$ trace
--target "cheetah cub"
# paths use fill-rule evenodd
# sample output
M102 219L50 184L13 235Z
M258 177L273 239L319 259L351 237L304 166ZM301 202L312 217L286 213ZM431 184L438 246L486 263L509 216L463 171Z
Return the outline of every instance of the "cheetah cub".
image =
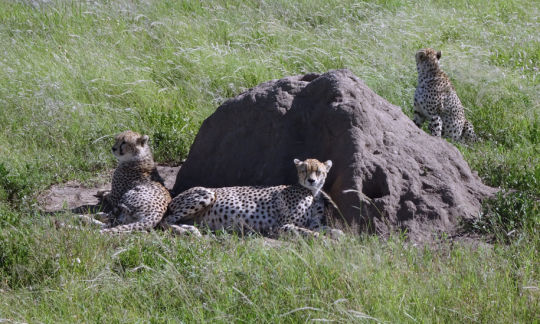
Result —
M429 129L432 135L440 137L443 136L458 141L476 141L476 136L474 132L472 124L466 120L463 106L455 91L448 77L439 67L439 60L441 57L441 52L429 48L419 50L416 54L416 60L418 76L418 83L414 97L414 123L420 128L425 120L429 119Z
M165 219L165 227L170 227L175 232L180 234L189 232L201 235L196 228L185 223L195 223L205 225L211 230L230 230L244 232L256 232L266 235L277 235L283 232L290 232L306 236L318 237L321 230L325 230L334 238L344 234L340 230L325 228L324 204L328 196L321 191L328 173L333 163L329 160L323 163L315 159L309 159L302 161L295 159L294 163L298 171L299 184L295 185L265 186L245 186L214 188L195 187L187 190L175 197L169 206L170 215ZM181 222L185 225L176 225Z
M113 174L111 192L104 197L113 208L112 218L107 227L101 230L102 233L122 233L134 231L147 231L155 227L161 220L166 212L171 199L169 192L163 185L163 181L159 175L148 143L149 137L132 131L124 131L116 136L112 152L118 160L118 165Z

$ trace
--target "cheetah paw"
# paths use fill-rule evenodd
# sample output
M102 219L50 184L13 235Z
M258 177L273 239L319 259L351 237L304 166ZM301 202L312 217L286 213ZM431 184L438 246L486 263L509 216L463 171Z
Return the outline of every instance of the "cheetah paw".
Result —
M176 234L181 235L192 235L198 237L202 237L202 235L199 230L199 229L194 226L190 225L170 225L171 230Z
M328 236L332 239L338 241L344 237L345 235L345 233L341 230L332 228L327 231L327 236Z
M96 194L95 193L95 197L97 197L103 199L110 194L111 190L107 189L102 189L104 190L98 190Z

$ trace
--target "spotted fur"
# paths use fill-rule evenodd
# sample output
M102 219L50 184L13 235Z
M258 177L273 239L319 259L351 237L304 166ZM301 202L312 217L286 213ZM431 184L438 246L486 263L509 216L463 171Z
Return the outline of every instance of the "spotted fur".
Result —
M230 230L244 232L256 232L269 235L278 234L282 232L292 232L310 236L318 236L320 231L325 229L324 199L320 192L324 184L328 172L333 164L330 160L322 163L314 159L302 161L295 159L294 162L297 168L299 181L299 185L261 186L246 186L215 188L194 187L185 191L174 198L169 206L170 214L166 219L166 223L176 232L181 233L191 227L185 223L195 223L205 225L211 230ZM192 226L191 233L196 232Z
M147 134L143 136L133 131L126 131L117 135L112 151L119 162L113 174L111 192L106 198L113 208L113 212L107 228L102 229L102 233L121 233L135 231L148 231L157 225L163 217L171 200L170 195L157 171L148 142L149 138Z
M418 75L418 83L414 97L414 122L420 129L426 118L429 123L429 130L433 136L444 137L450 138L457 141L475 141L476 139L472 124L466 120L463 106L456 92L447 75L440 69L439 62L441 55L441 51L436 51L430 48L426 48L418 51L416 54L416 60Z

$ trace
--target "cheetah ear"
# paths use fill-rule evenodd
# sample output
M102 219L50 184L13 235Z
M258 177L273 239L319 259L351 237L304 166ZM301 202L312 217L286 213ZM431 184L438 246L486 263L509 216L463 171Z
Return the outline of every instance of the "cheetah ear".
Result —
M298 159L294 159L293 161L296 166L300 166L303 162Z
M327 172L329 171L333 164L331 160L326 160L328 161L324 162L325 166L326 166Z
M145 136L141 136L138 140L138 141L142 147L148 143L149 137L148 135L143 135Z
M438 60L441 58L441 53L442 55L441 51L437 51L436 56Z

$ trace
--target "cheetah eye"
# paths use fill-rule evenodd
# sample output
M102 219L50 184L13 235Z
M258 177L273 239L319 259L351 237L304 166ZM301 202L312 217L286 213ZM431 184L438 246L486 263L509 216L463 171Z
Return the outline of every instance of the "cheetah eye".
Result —
M316 171L316 176L320 176L321 175L321 171Z

